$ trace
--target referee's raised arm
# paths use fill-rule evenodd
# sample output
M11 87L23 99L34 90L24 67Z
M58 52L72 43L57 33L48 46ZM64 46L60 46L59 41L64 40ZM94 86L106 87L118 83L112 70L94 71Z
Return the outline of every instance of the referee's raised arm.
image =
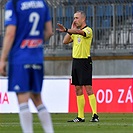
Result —
M73 35L69 33L67 28L65 28L62 24L58 23L57 24L58 28L56 30L60 31L61 32L66 32L67 33L64 38L63 40L63 44L68 44L74 40L71 39L71 35Z

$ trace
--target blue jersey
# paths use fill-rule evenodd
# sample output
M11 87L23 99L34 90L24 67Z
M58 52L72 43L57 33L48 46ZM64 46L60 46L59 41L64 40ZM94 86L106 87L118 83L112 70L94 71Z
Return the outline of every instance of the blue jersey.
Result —
M14 42L12 47L10 51L8 59L9 59L9 63L14 64L24 64L28 63L29 64L42 63L43 61L43 54L44 34L44 24L50 20L49 10L47 4L43 1L45 0L18 0L15 7L12 0L9 0L6 5L5 10L5 26L11 25L15 25L17 27L16 30L16 34Z

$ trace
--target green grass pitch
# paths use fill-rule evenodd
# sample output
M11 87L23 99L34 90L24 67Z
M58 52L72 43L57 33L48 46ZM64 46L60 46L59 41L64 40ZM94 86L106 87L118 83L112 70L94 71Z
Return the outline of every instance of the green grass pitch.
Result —
M60 113L62 114L56 113L58 114L53 113L52 115L51 113L54 129L55 133L133 133L133 114L129 113L117 113L119 114L113 113L101 113L99 114L100 122L94 123L89 122L91 115L90 113L86 113L85 115L85 119L86 121L82 123L68 123L67 120L70 120L76 117L76 114L74 113L64 114L66 113ZM0 114L0 133L22 133L21 128L19 123L19 119L18 114ZM38 118L37 115L38 114L33 114L34 133L43 133L43 131Z

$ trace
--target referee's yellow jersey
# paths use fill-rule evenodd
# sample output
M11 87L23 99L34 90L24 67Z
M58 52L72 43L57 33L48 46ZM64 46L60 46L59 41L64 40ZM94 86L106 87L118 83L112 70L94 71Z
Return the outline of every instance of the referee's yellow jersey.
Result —
M91 44L93 36L92 29L89 27L87 26L82 29L86 34L86 36L84 36L77 34L72 34L71 37L73 41L73 45L72 56L74 58L86 58L90 57Z

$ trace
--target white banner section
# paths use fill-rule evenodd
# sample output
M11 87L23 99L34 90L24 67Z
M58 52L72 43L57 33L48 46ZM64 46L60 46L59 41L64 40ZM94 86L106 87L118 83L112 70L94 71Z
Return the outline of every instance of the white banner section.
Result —
M70 82L69 78L54 78L50 77L52 78L45 78L43 83L42 94L42 98L44 103L46 107L50 113L68 113L69 97L69 92ZM13 92L8 92L7 82L8 82L7 78L0 78L0 113L18 113L19 111L19 109L16 94ZM34 105L30 99L29 102L30 109L32 113L36 113L37 111Z

